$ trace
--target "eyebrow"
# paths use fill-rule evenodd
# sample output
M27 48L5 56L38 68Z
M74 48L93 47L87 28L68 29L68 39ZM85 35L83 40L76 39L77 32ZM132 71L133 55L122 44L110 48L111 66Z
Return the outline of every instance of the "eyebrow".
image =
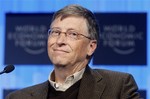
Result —
M67 31L69 30L73 30L77 32L79 32L79 31L73 28L68 28ZM62 30L60 27L53 27L50 29L57 29Z
M56 27L50 27L50 29L60 29L62 28Z

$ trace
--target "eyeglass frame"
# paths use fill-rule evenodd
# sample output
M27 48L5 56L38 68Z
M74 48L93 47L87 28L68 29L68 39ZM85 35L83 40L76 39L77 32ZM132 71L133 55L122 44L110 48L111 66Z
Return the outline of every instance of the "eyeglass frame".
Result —
M72 31L72 36L74 34L76 34L77 36L75 40L79 39L79 35L84 37L90 40L92 40L92 38L82 34L75 31L74 33ZM68 34L69 36L69 31L71 31L72 30L68 30L65 32L61 32L60 30L56 29L57 33L58 32L60 33L57 35L52 35L58 37L59 37L61 33L64 33L66 37L69 37ZM48 36L51 36L52 34L52 32L50 32L54 29L53 28L49 28L51 29L48 29ZM74 39L75 38L71 37L70 38ZM70 32L70 33L71 33L71 32Z

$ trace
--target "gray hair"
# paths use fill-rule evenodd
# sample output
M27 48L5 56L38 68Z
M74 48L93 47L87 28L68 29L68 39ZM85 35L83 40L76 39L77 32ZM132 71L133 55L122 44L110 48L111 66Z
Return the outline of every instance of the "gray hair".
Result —
M88 29L89 35L92 40L96 40L98 44L99 38L99 27L95 17L93 13L89 10L79 5L78 5L72 4L74 5L70 5L66 6L63 8L57 11L54 15L52 19L52 23L56 18L61 17L61 21L62 20L67 17L72 16L82 17L86 19Z

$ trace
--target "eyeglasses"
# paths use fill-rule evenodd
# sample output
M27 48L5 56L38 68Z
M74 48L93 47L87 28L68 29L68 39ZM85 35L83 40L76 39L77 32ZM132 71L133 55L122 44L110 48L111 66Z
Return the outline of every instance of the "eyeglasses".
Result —
M49 28L48 33L49 36L54 38L55 36L56 38L59 37L61 33L64 33L67 38L72 40L76 40L79 39L80 36L82 36L86 38L91 40L91 38L82 34L79 33L74 30L67 30L66 32L62 32L58 29L50 29Z

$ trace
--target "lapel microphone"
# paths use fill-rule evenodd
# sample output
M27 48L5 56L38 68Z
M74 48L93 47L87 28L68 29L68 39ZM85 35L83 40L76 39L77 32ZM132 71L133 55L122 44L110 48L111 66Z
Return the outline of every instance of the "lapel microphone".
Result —
M0 75L4 73L8 73L12 72L15 68L14 65L7 65L4 69L4 70L0 72Z

